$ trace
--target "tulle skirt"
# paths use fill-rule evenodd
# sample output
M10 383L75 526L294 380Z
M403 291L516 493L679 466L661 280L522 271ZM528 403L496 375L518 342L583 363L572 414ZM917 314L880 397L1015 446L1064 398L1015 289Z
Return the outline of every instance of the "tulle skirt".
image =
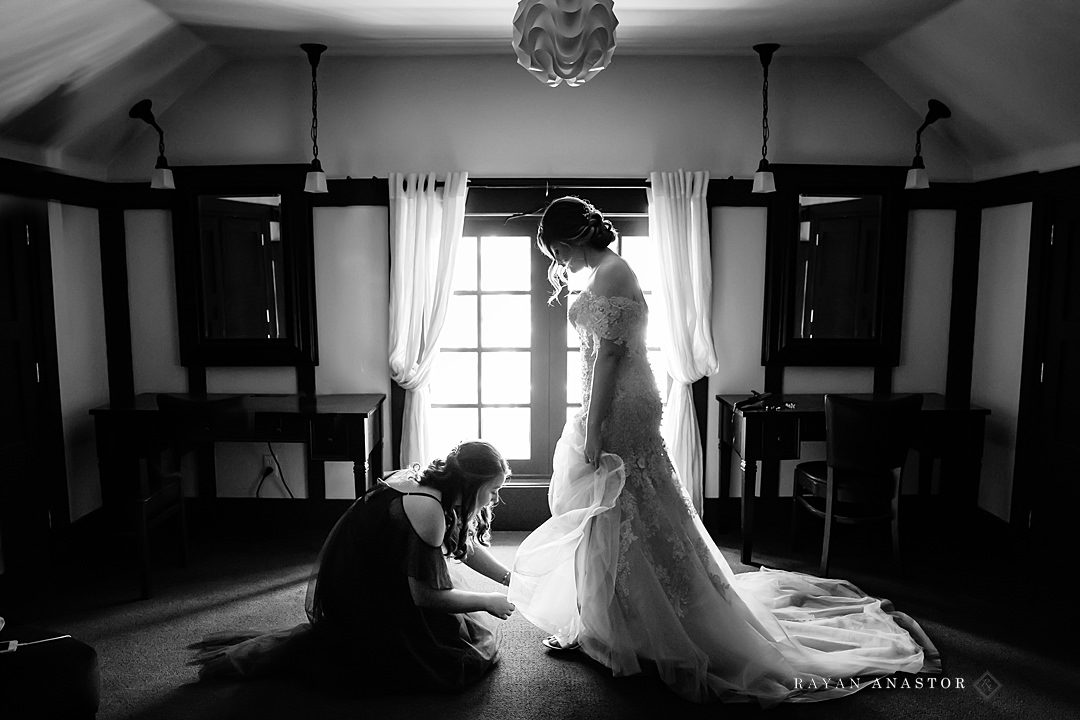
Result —
M584 461L582 427L571 419L556 446L549 495L552 517L524 540L515 558L509 598L526 619L565 643L578 641L583 651L618 675L637 674L647 664L678 694L694 702L755 700L766 705L782 701L815 701L843 696L861 689L869 678L900 672L940 672L937 652L916 623L884 600L870 597L849 582L768 568L736 575L705 529L671 470L661 443L639 454L603 454L598 470Z

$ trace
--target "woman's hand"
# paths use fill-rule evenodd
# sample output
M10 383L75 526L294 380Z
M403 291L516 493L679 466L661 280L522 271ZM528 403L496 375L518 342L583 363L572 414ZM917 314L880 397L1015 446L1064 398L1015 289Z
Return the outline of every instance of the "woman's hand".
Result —
M584 446L584 453L585 461L590 464L595 468L599 468L601 451L600 437L600 433L596 432L592 433L586 431L586 436Z
M506 619L512 614L515 609L514 604L508 601L505 595L498 593L490 593L487 607L485 608L488 613L500 619Z

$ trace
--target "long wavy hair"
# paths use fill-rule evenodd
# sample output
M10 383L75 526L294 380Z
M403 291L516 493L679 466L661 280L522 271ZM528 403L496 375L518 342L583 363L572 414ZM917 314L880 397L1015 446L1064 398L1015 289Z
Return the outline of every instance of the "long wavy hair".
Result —
M551 261L547 270L547 278L554 290L548 301L549 305L556 304L568 283L566 267L557 261L553 248L554 244L565 243L573 249L580 248L602 249L612 244L618 237L617 231L596 207L586 200L573 196L566 196L552 201L545 210L537 231L536 246Z
M448 557L460 560L468 554L472 543L489 546L493 506L497 503L497 498L482 506L478 506L478 495L482 487L501 476L510 477L510 466L494 446L484 440L461 442L445 458L433 461L419 476L418 484L440 490L446 525L443 546Z

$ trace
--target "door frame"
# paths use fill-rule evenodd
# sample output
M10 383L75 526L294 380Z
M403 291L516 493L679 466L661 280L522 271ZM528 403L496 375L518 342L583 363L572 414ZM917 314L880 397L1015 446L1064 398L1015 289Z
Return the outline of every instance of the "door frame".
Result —
M1050 296L1049 285L1052 269L1051 234L1055 213L1059 205L1074 203L1080 195L1080 167L1040 175L1033 193L1028 275L1015 460L1009 523L1011 534L1025 541L1031 540L1031 514L1038 503L1039 494L1048 487L1041 451L1042 422L1044 413L1042 379L1043 347L1047 330Z

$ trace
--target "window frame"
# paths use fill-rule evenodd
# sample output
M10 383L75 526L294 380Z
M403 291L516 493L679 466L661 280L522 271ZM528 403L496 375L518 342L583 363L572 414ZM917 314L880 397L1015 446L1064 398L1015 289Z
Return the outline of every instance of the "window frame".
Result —
M551 476L553 449L565 425L568 406L566 392L567 371L567 348L566 309L569 305L567 293L562 295L558 304L549 306L550 288L546 274L549 262L535 246L537 226L549 199L565 195L577 195L590 200L610 219L620 235L648 236L648 210L644 184L639 181L615 181L600 183L595 187L584 185L552 185L550 181L531 180L522 185L504 184L470 186L462 237L478 238L500 235L531 238L533 251L530 264L530 316L533 331L531 344L530 443L531 459L507 458L514 471L509 483L517 485L546 485ZM478 431L482 407L482 392L478 389L477 404L433 403L433 407L465 407L478 409ZM474 293L478 299L477 344L473 351L485 353L479 324L480 298L485 293L477 283ZM482 380L482 359L477 381ZM543 192L542 202L536 195L541 188ZM450 352L461 351L451 347Z

